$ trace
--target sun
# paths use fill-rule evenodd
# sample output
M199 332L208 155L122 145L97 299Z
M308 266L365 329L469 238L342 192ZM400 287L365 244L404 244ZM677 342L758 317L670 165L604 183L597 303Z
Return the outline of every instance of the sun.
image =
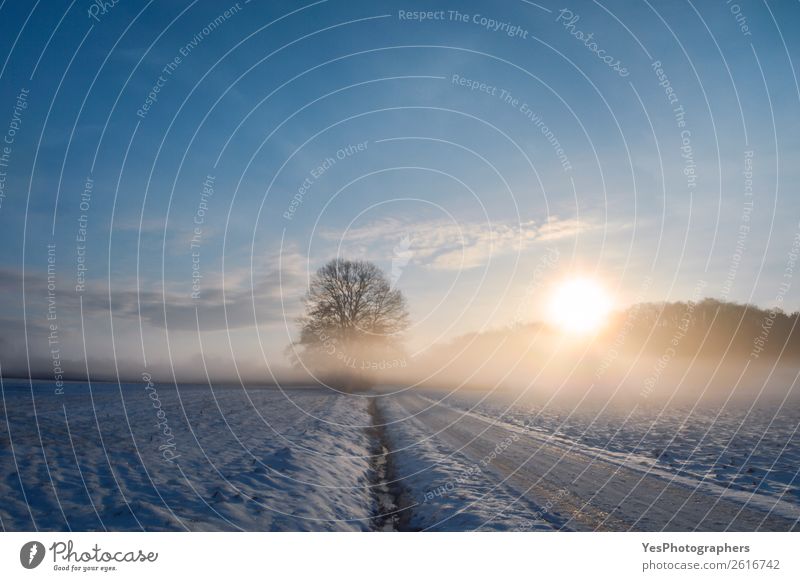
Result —
M573 277L564 280L555 285L548 307L547 315L551 324L560 330L573 334L587 334L600 329L605 323L613 307L613 302L609 294L599 282L591 278L583 277Z

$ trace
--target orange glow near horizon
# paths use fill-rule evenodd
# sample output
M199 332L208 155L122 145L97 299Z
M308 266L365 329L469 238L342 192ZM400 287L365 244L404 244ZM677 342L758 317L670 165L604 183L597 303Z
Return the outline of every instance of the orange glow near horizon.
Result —
M570 334L581 335L590 333L599 330L606 322L613 307L613 300L602 284L593 278L585 277L571 277L561 281L555 285L548 305L547 316L548 320L552 326L559 330Z

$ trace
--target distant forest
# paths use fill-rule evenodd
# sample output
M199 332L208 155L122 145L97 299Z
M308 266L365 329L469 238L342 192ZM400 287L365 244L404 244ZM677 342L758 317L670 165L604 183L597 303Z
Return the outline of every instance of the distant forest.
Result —
M680 397L694 397L700 392L706 397L727 396L734 384L738 398L762 390L768 380L761 373L780 363L780 375L800 361L800 313L787 313L779 309L766 309L707 298L698 302L641 303L615 313L598 333L579 336L563 335L547 323L535 322L467 334L431 348L410 368L425 378L424 385L450 389L454 385L478 388L527 388L535 383L537 395L580 398L591 392L592 397L615 397L617 386L625 384L627 388L616 395L620 397L639 396L646 388L648 397L652 394L673 396L680 384L687 390ZM782 397L792 379L776 375L766 393ZM745 365L752 373L739 380ZM683 373L692 374L683 382ZM696 384L705 386L697 393Z
M613 314L602 330L581 340L590 341L600 353L611 351L620 356L666 356L670 359L698 358L703 359L750 359L764 362L779 358L784 361L800 358L800 312L789 314L780 309L768 309L707 298L698 302L640 303ZM560 342L552 336L552 330L546 323L536 322L463 335L443 345L434 346L431 355L431 361L451 360L458 365L481 359L488 353L495 353L494 358L504 358L510 367L525 353L539 357Z
M635 305L616 315L603 333L604 337L613 342L616 337L624 337L629 349L644 346L646 351L661 351L673 348L675 357L703 357L741 356L754 359L797 358L800 354L800 312L787 313L778 308L768 309L707 298L699 302L645 303Z

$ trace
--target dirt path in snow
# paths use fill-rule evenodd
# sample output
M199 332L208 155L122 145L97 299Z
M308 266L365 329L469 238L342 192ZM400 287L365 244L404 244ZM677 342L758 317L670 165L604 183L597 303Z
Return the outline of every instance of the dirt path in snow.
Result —
M410 502L395 472L391 454L389 453L390 445L384 425L384 420L379 407L376 403L376 398L370 398L368 409L373 426L366 431L374 443L371 461L371 489L375 502L375 515L372 522L372 529L378 531L409 531Z

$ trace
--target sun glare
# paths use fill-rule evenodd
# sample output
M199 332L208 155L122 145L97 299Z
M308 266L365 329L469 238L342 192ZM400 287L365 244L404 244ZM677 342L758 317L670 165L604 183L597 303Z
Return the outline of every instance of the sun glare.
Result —
M612 299L600 283L590 278L578 277L567 279L556 285L550 300L548 315L551 324L560 330L574 334L585 334L598 330L605 323L613 305Z

